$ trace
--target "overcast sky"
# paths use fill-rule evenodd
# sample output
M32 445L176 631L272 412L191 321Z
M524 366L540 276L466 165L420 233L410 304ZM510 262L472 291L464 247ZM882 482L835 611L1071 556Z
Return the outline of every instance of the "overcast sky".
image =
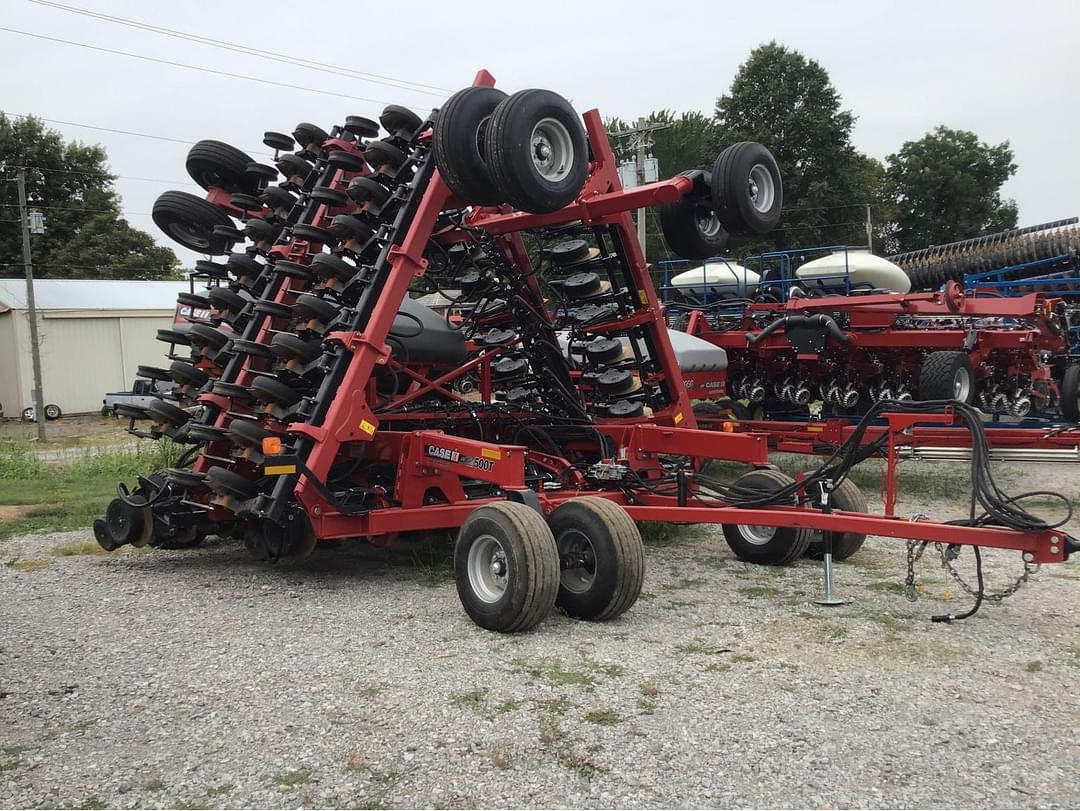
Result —
M369 99L363 101L215 75L0 31L0 105L7 112L194 141L206 137L230 142L264 161L263 130L289 131L302 119L328 127L351 113L375 118L386 101L426 112L471 80L477 68L489 68L504 90L544 86L569 97L580 111L597 106L603 114L630 119L660 108L709 112L752 47L774 39L821 62L857 120L853 139L858 148L879 159L938 124L975 131L986 142L1011 141L1019 169L1004 191L1018 201L1021 225L1080 214L1076 190L1080 188L1080 107L1076 100L1080 4L1069 0L1010 2L807 2L733 3L581 2L415 2L401 4L196 0L163 3L134 0L57 0L71 6L346 68L433 86L439 90L404 89L278 63L105 22L21 0L0 0L0 26L147 56ZM186 181L184 145L52 123L69 138L105 145L113 172L126 177ZM117 183L128 219L171 247L189 264L196 257L157 233L149 215L154 198L170 185L121 178Z

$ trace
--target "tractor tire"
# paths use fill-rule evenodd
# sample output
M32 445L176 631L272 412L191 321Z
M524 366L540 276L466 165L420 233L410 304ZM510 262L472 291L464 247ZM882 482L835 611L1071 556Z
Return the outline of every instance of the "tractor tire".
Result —
M560 583L556 603L568 616L584 620L605 621L618 617L631 607L640 595L645 573L645 554L640 532L625 510L607 499L596 497L580 497L563 503L550 514L548 521L561 559L576 558L579 565L569 569L561 565Z
M186 168L189 175L198 185L207 190L216 187L224 190L229 193L251 193L257 190L251 177L246 175L248 165L254 162L252 158L242 151L226 143L214 140L202 140L193 145L187 155Z
M524 631L535 627L549 615L555 604L560 584L559 558L553 535L540 513L525 505L511 502L500 502L479 507L470 514L459 531L454 554L455 579L459 598L465 611L476 624L486 629L504 633Z
M548 213L563 208L577 197L586 179L588 167L588 145L581 119L567 100L549 90L531 89L517 92L500 103L491 116L485 140L487 164L502 198L519 210L534 213Z
M468 87L454 94L440 109L434 125L432 146L436 164L443 178L454 193L464 201L474 205L494 206L504 201L487 165L485 155L486 131L493 112L507 97L506 93L491 87Z
M711 199L690 193L675 201L660 205L660 225L666 242L673 252L684 259L693 260L705 259L721 255L728 246L730 235L715 213Z
M1060 409L1063 417L1070 422L1080 422L1080 363L1067 366L1059 385L1060 397Z
M778 225L782 213L783 193L781 176L774 157L766 147L757 142L745 141L728 146L717 158L712 169L713 202L716 215L725 228L734 233L767 233Z
M804 555L812 539L812 531L796 528L725 524L722 527L728 545L739 559L759 565L789 565ZM792 484L794 480L779 471L768 469L747 472L736 480L735 485L759 491L774 492ZM793 496L789 502L794 506L795 500Z
M867 504L862 491L849 479L845 479L830 495L830 507L847 512L867 512ZM840 533L833 541L833 561L842 561L852 556L861 548L867 536L863 534L849 533ZM812 538L806 553L807 557L817 560L824 558L825 546L823 535L820 531L812 531Z
M157 198L152 209L152 220L166 235L186 248L201 254L220 255L227 253L230 246L229 240L214 234L215 226L234 227L231 218L221 210L204 199L185 192L169 190Z
M969 357L965 352L949 351L936 351L928 354L921 366L918 389L918 396L921 401L956 400L969 404L973 402L975 397L975 380L973 368Z

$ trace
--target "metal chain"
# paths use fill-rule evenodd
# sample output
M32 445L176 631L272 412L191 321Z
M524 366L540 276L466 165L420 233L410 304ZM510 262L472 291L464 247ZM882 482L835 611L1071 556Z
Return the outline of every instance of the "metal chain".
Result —
M972 596L977 596L978 592L967 583L951 563L959 555L959 547L953 551L949 548L956 545L946 545L942 543L934 543L941 557L942 567L955 582L959 584L964 591ZM1037 572L1041 566L1037 564L1033 565L1025 560L1022 574L1009 586L999 592L983 592L983 601L1000 602L1017 592L1029 579L1031 575Z
M922 556L928 544L924 542L910 540L906 542L907 570L905 582L905 598L912 603L918 600L918 589L915 583L915 564ZM929 520L927 514L918 513L911 518L913 522Z
M908 540L906 544L906 560L905 597L913 603L918 599L918 588L915 582L915 564L924 554L929 542ZM967 583L953 565L953 561L957 559L961 550L960 545L935 542L934 545L939 554L943 570L968 594L974 597L978 596L978 591ZM1022 574L1010 585L1001 591L989 593L984 590L983 601L1001 602L1018 591L1041 567L1025 561ZM919 513L912 517L911 521L924 521L929 520L927 515Z

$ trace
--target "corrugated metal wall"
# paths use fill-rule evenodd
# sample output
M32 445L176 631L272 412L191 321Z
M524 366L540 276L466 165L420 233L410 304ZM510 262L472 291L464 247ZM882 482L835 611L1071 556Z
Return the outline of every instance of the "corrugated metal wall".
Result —
M39 323L46 403L56 403L66 415L99 411L104 393L130 389L138 365L168 366L164 354L168 346L155 339L156 331L172 325L172 314L127 313L103 316L49 312ZM12 311L0 316L0 351L6 346L18 347L19 374L7 375L8 368L15 372L15 351L0 352L8 357L0 360L0 393L6 417L19 416L24 407L31 405L32 369L28 324L25 311ZM9 333L4 332L5 323L9 325Z

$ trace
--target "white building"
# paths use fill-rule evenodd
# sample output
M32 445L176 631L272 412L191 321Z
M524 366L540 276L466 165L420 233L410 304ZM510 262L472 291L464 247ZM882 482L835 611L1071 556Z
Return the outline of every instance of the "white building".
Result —
M186 281L64 280L44 279L35 282L45 402L57 404L65 414L100 411L103 393L130 389L138 365L168 366L165 354L169 346L155 339L156 331L172 325L178 292L190 290ZM25 281L21 279L0 279L0 402L7 417L18 417L25 408L32 405L33 373Z

